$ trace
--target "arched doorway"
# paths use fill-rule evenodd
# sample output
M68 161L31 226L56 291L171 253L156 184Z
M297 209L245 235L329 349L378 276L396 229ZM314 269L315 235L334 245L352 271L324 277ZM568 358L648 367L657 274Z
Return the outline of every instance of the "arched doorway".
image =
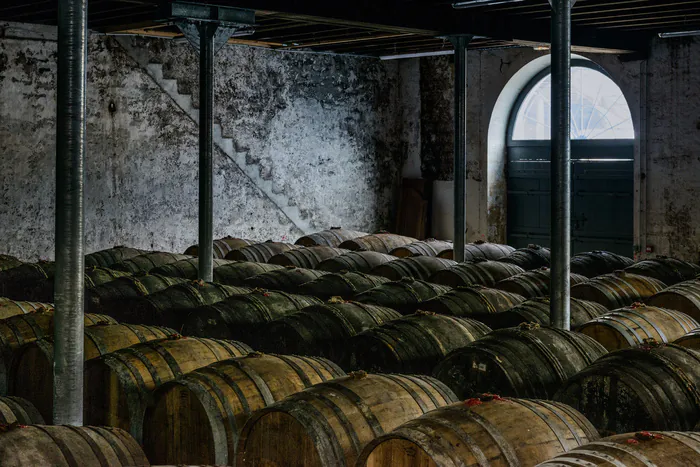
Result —
M633 255L634 132L631 113L621 90L604 70L591 61L576 59L572 61L572 109L571 113L572 157L572 252L606 250L629 256ZM550 226L550 165L551 69L547 68L534 77L520 95L511 113L508 131L507 154L507 235L509 244L520 248L532 243L549 246Z

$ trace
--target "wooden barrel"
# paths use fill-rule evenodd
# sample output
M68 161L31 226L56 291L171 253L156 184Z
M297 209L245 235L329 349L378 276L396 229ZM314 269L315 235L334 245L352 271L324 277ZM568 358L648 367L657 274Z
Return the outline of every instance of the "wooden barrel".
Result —
M177 464L202 464L231 465L235 460L237 444L240 432L252 413L313 385L344 376L344 372L333 363L322 358L275 355L252 353L245 357L226 360L204 367L159 388L152 397L154 401L146 413L144 425L144 448L151 462Z
M340 365L347 370L362 370L374 372L417 374L431 374L435 366L451 351L465 346L484 336L492 330L485 325L472 319L419 311L415 314L396 319L358 334L345 342L346 351Z
M113 248L102 250L89 254L85 255L85 268L96 267L100 267L109 268L113 265L119 263L137 256L143 255L148 253L148 251L122 246L118 246Z
M107 310L104 312L109 313L108 308L114 305L118 307L120 305L114 302L125 299L140 297L163 290L173 285L185 283L187 279L182 279L178 278L153 274L147 274L139 276L131 276L123 277L102 285L90 288L85 290L86 300L86 304L89 311L94 311Z
M315 355L327 358L335 362L340 362L345 349L345 344L348 339L362 332L403 316L393 309L354 302L345 302L341 300L332 300L326 304L312 306L274 321L260 331L260 348L271 352L301 355Z
M226 255L225 259L230 260L246 261L253 262L266 263L274 256L281 253L295 249L300 248L299 246L287 243L267 241L269 242L259 243L235 250L233 250Z
M145 273L164 265L187 259L193 258L190 256L165 252L152 252L143 255L137 256L113 265L110 267L113 269L133 273L131 274Z
M548 297L539 297L525 301L510 309L496 313L475 313L468 316L486 324L493 329L500 329L518 326L523 323L531 323L546 326L550 326L550 301ZM580 326L597 317L609 312L603 305L593 302L570 298L570 325L572 330L577 330Z
M602 357L569 379L555 396L555 400L568 404L583 413L602 434L628 432L640 430L674 430L685 431L692 430L700 417L700 352L674 344L648 345L616 351Z
M53 304L22 301L16 301L0 297L0 319L8 318L12 316L53 309Z
M233 262L214 268L214 282L235 286L243 286L246 279L267 272L275 270L283 269L283 266L262 263L250 262Z
M373 251L381 253L388 254L396 248L418 241L417 239L390 233L381 233L368 235L345 241L339 245L339 248L355 251Z
M413 280L409 278L405 278L399 281L389 282L357 295L355 301L368 304L386 307L394 309L403 314L410 314L415 312L421 307L422 303L438 296L451 290L449 287L418 280Z
M674 342L676 345L680 345L686 347L700 351L700 329L694 329L688 333L683 336L679 338Z
M316 246L338 247L342 243L346 241L351 240L369 235L368 233L343 229L339 227L331 227L330 229L314 233L300 237L294 244L307 247Z
M525 301L525 298L519 295L495 289L488 288L480 286L474 286L470 287L459 287L423 303L420 309L440 314L467 317L472 317L473 314L492 313L499 314L504 311L508 310Z
M427 280L433 275L439 271L455 266L457 263L451 260L427 256L417 256L413 257L403 258L383 264L373 269L371 274L385 277L391 280L399 280L405 277L421 280Z
M194 309L190 311L184 321L183 331L185 335L226 339L238 339L253 345L253 337L259 329L269 322L312 305L321 304L321 300L312 297L275 291L255 290L248 294L230 297L211 305Z
M297 465L308 467L333 466L354 466L363 448L374 439L425 413L456 401L454 394L437 380L424 376L386 375L371 375L361 372L326 383L319 384L293 395L274 405L255 412L242 431L237 450L237 466L288 465L289 459L294 459Z
M496 261L506 257L516 250L515 249L507 245L492 243L482 241L478 241L473 243L469 243L465 245L465 261L469 261L492 260ZM454 253L453 249L447 249L440 253L439 257L447 259L454 259Z
M326 260L349 252L349 250L325 246L313 246L292 250L273 256L269 261L270 264L277 264L283 266L291 266L312 269L322 262Z
M199 271L198 258L190 258L165 265L152 269L149 273L172 277L176 277L185 279L194 280L198 279L199 275ZM231 264L231 261L222 259L213 259L213 267L216 268L224 265Z
M346 299L352 298L358 294L366 291L390 281L384 277L365 274L364 273L343 271L345 272L324 275L312 281L306 283L299 286L298 293L317 297L323 299L329 299L333 297L340 297Z
M90 424L114 426L130 431L137 440L141 441L143 417L152 391L165 383L180 377L194 370L221 360L247 355L253 349L240 342L190 337L176 337L134 345L87 361L85 367L85 403L84 414L85 422Z
M505 279L497 283L494 287L498 289L518 294L527 298L544 297L550 295L550 288L551 270L547 267L534 270L530 270ZM573 286L589 281L587 277L576 274L570 274L570 285Z
M0 296L16 300L20 300L39 301L40 300L33 300L32 295L38 285L47 279L53 277L55 266L53 262L40 262L36 263L25 263L13 268L0 271Z
M161 291L141 297L123 300L106 310L121 322L152 325L163 325L180 330L190 310L215 303L232 296L250 293L251 289L196 281L192 281L187 283L177 284Z
M473 466L534 466L559 454L598 439L599 435L593 426L580 413L564 404L543 400L513 399L490 395L485 395L435 410L402 425L393 431L371 442L364 450L356 465L370 467L420 466L460 467Z
M300 285L315 280L328 273L327 272L310 269L291 267L284 267L286 268L271 271L246 279L244 282L247 287L258 288L296 293Z
M255 244L255 241L228 236L223 238L213 240L213 257L216 259L224 259L229 252ZM199 249L199 245L195 244L187 248L187 249L183 254L193 256L198 256Z
M14 352L21 346L42 338L53 335L54 313L53 308L48 310L14 316L0 321L0 395L6 395L8 391L8 375ZM114 319L105 315L85 314L85 326L107 323L117 323Z
M28 282L24 283L24 293L27 298L32 301L47 302L55 302L54 292L55 281L53 267L47 274L47 278L39 279L32 283ZM130 276L130 273L124 272L102 267L91 267L85 269L84 278L84 286L89 289L112 281L122 277Z
M466 346L451 353L435 368L435 376L449 386L460 398L466 398L483 393L501 394L505 396L549 399L564 383L567 379L588 366L598 358L606 354L605 348L590 337L574 332L528 324L514 328L497 330Z
M646 302L651 306L655 306L680 311L692 317L697 320L700 320L700 281L695 280L691 280L674 285L650 297Z
M45 424L44 420L32 403L25 399L17 397L0 397L0 425L21 424L19 425Z
M666 285L654 278L630 274L621 271L596 277L584 283L571 287L571 297L597 302L612 310L631 305L636 302L642 302L666 288Z
M429 240L415 242L402 246L396 248L390 251L390 254L401 258L421 256L436 257L442 252L453 248L452 242L433 239L427 239Z
M609 312L586 323L578 328L578 332L588 335L600 343L609 351L638 346L650 339L665 343L672 342L688 333L692 330L700 327L700 323L689 316L677 311L640 304L636 304L630 307L623 308Z
M658 258L641 261L630 266L625 269L626 272L654 278L670 286L685 281L691 280L700 275L700 265L676 259L663 256L656 257Z
M14 353L9 378L10 394L24 397L34 404L45 420L51 422L53 418L53 384L54 348L53 336L48 336L25 345ZM120 324L93 325L85 328L84 351L84 357L86 361L114 351L138 344L177 335L175 330L163 327Z
M317 266L316 269L331 272L351 271L355 272L370 273L372 269L380 265L397 259L397 256L370 251L354 251L324 261Z
M622 434L604 438L596 442L592 442L541 464L537 467L598 467L618 466L623 467L686 467L698 465L698 460L700 456L700 434L689 432L670 432L666 431L652 432L642 432Z
M142 449L136 441L124 431L108 427L87 427L31 425L11 428L0 432L0 464L4 467L50 466L55 467L140 467L151 465Z
M432 282L449 286L454 287L476 285L480 285L488 287L493 287L499 282L514 275L526 272L518 266L502 262L485 260L486 261L469 262L461 263L447 269L435 273L429 280Z
M0 271L14 268L23 264L18 258L4 254L0 254Z
M85 269L85 287L93 287L105 284L122 277L127 277L132 274L125 272L103 267L90 267Z
M573 257L571 261L571 272L577 274L590 278L596 277L602 275L611 273L618 270L622 270L634 264L634 261L630 258L605 251L593 251L578 254Z
M543 268L550 268L551 253L549 249L538 245L529 245L528 247L516 250L506 257L499 260L510 264L514 264L522 268L527 271Z

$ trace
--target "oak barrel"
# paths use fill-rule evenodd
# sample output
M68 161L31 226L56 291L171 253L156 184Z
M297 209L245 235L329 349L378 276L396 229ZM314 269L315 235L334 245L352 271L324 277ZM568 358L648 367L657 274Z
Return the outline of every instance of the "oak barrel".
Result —
M665 343L672 342L694 329L700 327L699 323L689 316L677 311L639 304L609 312L586 323L578 328L577 331L590 336L605 347L608 351L637 346L650 339Z
M8 318L12 316L46 310L53 309L53 304L22 301L17 301L0 297L0 319Z
M275 270L283 269L283 266L269 264L244 261L245 262L233 262L214 268L213 277L215 282L227 285L238 286L243 286L245 280L256 275Z
M269 242L259 243L235 250L233 250L226 255L225 259L230 260L244 261L266 263L274 256L281 253L295 249L300 248L299 246L287 243L267 241Z
M700 329L695 329L690 332L679 338L673 343L679 345L700 351Z
M418 241L417 239L390 233L385 233L381 233L373 234L345 241L339 245L339 248L355 251L373 251L381 253L388 254L397 247L403 246Z
M517 265L527 271L543 268L547 268L550 266L551 258L551 253L549 248L542 247L538 245L528 245L528 247L516 250L504 258L500 259L499 261Z
M143 255L148 253L148 251L122 246L116 246L116 247L99 251L85 255L85 267L103 267L108 268L115 264L132 258L138 256Z
M122 300L106 311L119 320L127 323L168 326L179 330L183 324L184 320L191 309L215 303L231 296L250 293L251 289L197 281L192 281L187 283L177 284L161 291L137 298Z
M183 322L183 333L187 335L241 340L255 346L253 339L258 330L269 322L300 310L309 306L322 303L319 299L313 297L286 293L277 291L255 290L248 294L230 297L214 304L190 310Z
M598 251L580 253L576 255L571 259L570 268L572 273L579 274L589 278L611 273L618 270L622 270L634 264L634 261L630 258L606 251Z
M54 327L54 312L52 308L48 310L14 316L0 321L0 395L6 395L8 391L8 376L14 352L21 346L42 338L53 335ZM114 319L105 315L85 314L85 326L107 323L117 323Z
M458 287L421 304L421 310L434 312L439 314L468 317L472 318L473 314L490 313L499 314L504 311L508 310L523 302L525 298L519 295L495 289L479 286L474 286L470 287Z
M663 256L638 262L626 268L626 272L654 278L670 286L685 281L691 280L700 275L700 265L677 259Z
M363 303L392 308L403 314L410 314L418 310L424 302L438 296L451 290L449 287L424 281L409 279L411 278L405 278L399 281L389 282L357 295L353 300Z
M600 438L597 431L580 413L564 404L541 400L503 398L492 395L485 395L435 410L402 425L393 431L371 442L364 450L358 462L357 466L376 467L416 466L465 467L502 466L533 466L554 456Z
M55 281L53 268L50 269L44 268L47 273L47 277L31 282L24 283L24 294L30 301L50 302L54 302L54 291ZM122 277L128 277L130 273L115 270L101 267L91 267L85 269L84 276L84 285L87 289L107 283Z
M249 246L256 243L254 241L240 238L236 238L229 236L219 239L215 239L213 242L213 257L216 259L224 259L229 252L235 250ZM199 252L199 244L188 247L184 253L185 255L198 256Z
M307 247L316 246L322 246L337 247L343 242L368 235L368 233L343 229L339 227L332 227L329 229L300 237L295 243L295 244Z
M433 239L427 239L429 240L415 242L402 246L396 248L390 251L390 254L402 258L408 257L423 256L436 257L442 252L453 248L452 242Z
M315 280L328 273L324 271L310 269L291 267L284 267L286 268L271 271L254 276L245 280L245 285L249 287L297 293L299 286L308 282Z
M185 283L186 279L172 277L155 274L147 274L139 276L129 276L123 277L99 286L89 288L85 290L86 304L88 311L95 311L106 310L111 306L113 306L115 301L131 298L135 298L148 295L165 289L173 285Z
M340 297L346 299L352 298L358 294L391 281L384 277L371 275L358 272L351 272L345 271L340 273L327 274L299 286L298 293L313 296L327 300L333 297Z
M283 266L291 266L312 269L322 262L326 260L349 252L349 250L325 246L314 246L295 249L273 256L269 261L270 264L277 264Z
M148 273L193 280L199 279L199 258L189 258L184 260L174 262L153 269ZM231 261L222 259L213 259L213 267L216 268L224 265L231 264Z
M325 383L318 384L288 397L282 401L256 412L243 428L237 450L237 466L288 465L290 458L297 465L308 467L332 466L337 467L354 466L362 450L369 442L408 421L432 410L457 401L453 393L440 382L427 376L419 376L368 374L361 372Z
M45 424L44 420L33 404L24 398L16 397L0 397L0 425L21 424L19 425Z
M403 316L393 309L354 302L344 302L340 300L332 300L326 304L312 306L274 321L260 331L262 336L259 340L261 348L279 353L306 355L316 355L327 358L335 362L340 362L348 339L362 332Z
M49 278L53 278L55 266L54 262L39 262L35 263L24 263L18 266L0 271L0 296L11 299L18 300L36 301L33 296L36 292L37 285L40 285Z
M53 336L48 336L25 345L17 350L13 356L9 379L10 394L23 397L33 403L46 421L51 422L53 418L53 383L54 349ZM86 361L114 351L140 343L166 338L178 334L172 329L154 326L148 326L121 324L107 324L86 327L84 334L84 357Z
M451 351L465 346L482 337L491 331L486 325L471 319L420 311L415 314L396 319L358 334L346 341L344 356L340 365L347 370L362 370L374 372L418 374L431 374L435 366Z
M551 307L549 297L539 297L525 301L510 309L497 313L476 313L469 316L483 322L493 329L500 329L518 326L523 323L532 323L546 326L550 326ZM590 320L609 312L603 305L593 302L570 298L570 325L572 330L576 330Z
M457 263L451 260L427 256L418 256L414 257L403 258L380 265L372 270L371 274L385 277L391 280L399 280L405 277L421 280L428 280L433 274L456 265Z
M254 411L261 409L313 385L344 376L344 372L332 362L319 358L252 353L245 357L226 360L198 369L175 381L165 384L154 393L154 402L146 413L144 425L144 448L151 462L174 464L202 464L231 465L235 459L235 451L241 429Z
M455 391L459 397L466 398L483 393L493 393L505 396L550 399L567 379L588 366L601 356L606 354L605 348L590 337L574 332L528 324L513 328L497 330L468 345L449 354L435 369L434 375Z
M516 250L515 248L505 245L481 241L477 241L473 243L467 243L465 246L465 261L494 260L499 260L506 257ZM454 259L454 253L453 249L447 249L440 253L438 257L449 259Z
M571 297L597 302L612 310L631 305L636 302L642 302L666 288L666 285L656 279L627 273L623 271L616 271L615 273L599 276L571 288Z
M133 274L149 272L151 270L164 265L187 259L191 259L191 256L166 252L151 252L149 253L131 258L111 266L112 269L128 272Z
M397 256L370 251L354 251L323 261L315 269L330 272L335 272L350 271L368 273L376 267L387 262L396 260Z
M12 427L7 430L0 430L0 465L7 467L49 466L54 467L136 467L151 466L139 444L127 433L118 429L107 427L89 427L30 425Z
M13 268L19 266L23 264L23 262L17 258L9 255L0 254L0 271Z
M495 284L494 288L518 294L527 298L544 297L550 294L551 269L547 268L539 268L541 269L531 270L509 277ZM587 277L576 274L570 274L570 286L574 286L588 281Z
M151 400L151 392L165 383L180 377L194 370L219 361L246 355L252 351L250 347L240 342L190 337L175 337L134 345L87 361L85 365L85 398L84 417L86 423L119 427L129 431L137 440L141 442L143 417L146 407Z
M436 273L429 280L432 282L449 286L454 287L476 285L480 285L488 287L493 287L499 282L509 277L526 272L518 266L497 261L483 260L479 261L461 263Z
M691 280L685 282L679 283L668 288L652 296L646 302L650 305L680 311L700 321L700 281L696 280Z
M689 432L673 432L665 431L653 432L643 431L612 436L582 446L538 465L538 467L606 467L610 466L631 467L688 467L700 465L700 434Z
M692 430L700 418L700 352L672 344L647 344L639 347L620 350L609 353L570 378L555 396L555 400L563 402L582 412L602 434L629 432L639 430Z

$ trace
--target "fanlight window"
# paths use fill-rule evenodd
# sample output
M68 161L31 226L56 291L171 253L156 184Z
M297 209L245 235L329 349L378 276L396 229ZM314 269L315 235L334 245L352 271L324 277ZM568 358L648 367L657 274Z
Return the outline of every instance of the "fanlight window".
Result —
M580 66L574 66L571 72L572 83L571 100L571 139L578 140L634 139L634 132L632 118L629 108L621 90L608 76L592 68ZM551 136L551 73L534 85L523 101L517 113L513 130L513 140L549 140Z

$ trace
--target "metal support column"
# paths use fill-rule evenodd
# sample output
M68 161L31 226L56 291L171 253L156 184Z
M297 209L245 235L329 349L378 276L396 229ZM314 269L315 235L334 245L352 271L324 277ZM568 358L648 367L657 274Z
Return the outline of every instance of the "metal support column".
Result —
M219 25L209 22L205 22L198 25L200 44L199 50L200 66L199 153L199 279L206 281L213 280L213 146L214 102L214 36Z
M455 144L454 149L454 229L453 238L454 260L462 263L465 259L466 227L466 189L467 167L466 159L467 155L467 46L473 36L463 35L449 37L455 48L454 60L455 76L454 105L454 120L455 124L454 131Z
M571 156L570 129L571 97L571 14L572 0L550 0L552 8L552 40L551 133L551 251L552 258L551 279L551 302L550 317L551 325L560 329L570 330L570 270L571 248Z
M55 256L56 260L55 285L54 374L53 398L54 402L53 423L80 426L83 422L84 313L84 207L83 203L86 118L87 23L87 0L58 0L58 45L57 112L56 130L57 136L56 173Z

